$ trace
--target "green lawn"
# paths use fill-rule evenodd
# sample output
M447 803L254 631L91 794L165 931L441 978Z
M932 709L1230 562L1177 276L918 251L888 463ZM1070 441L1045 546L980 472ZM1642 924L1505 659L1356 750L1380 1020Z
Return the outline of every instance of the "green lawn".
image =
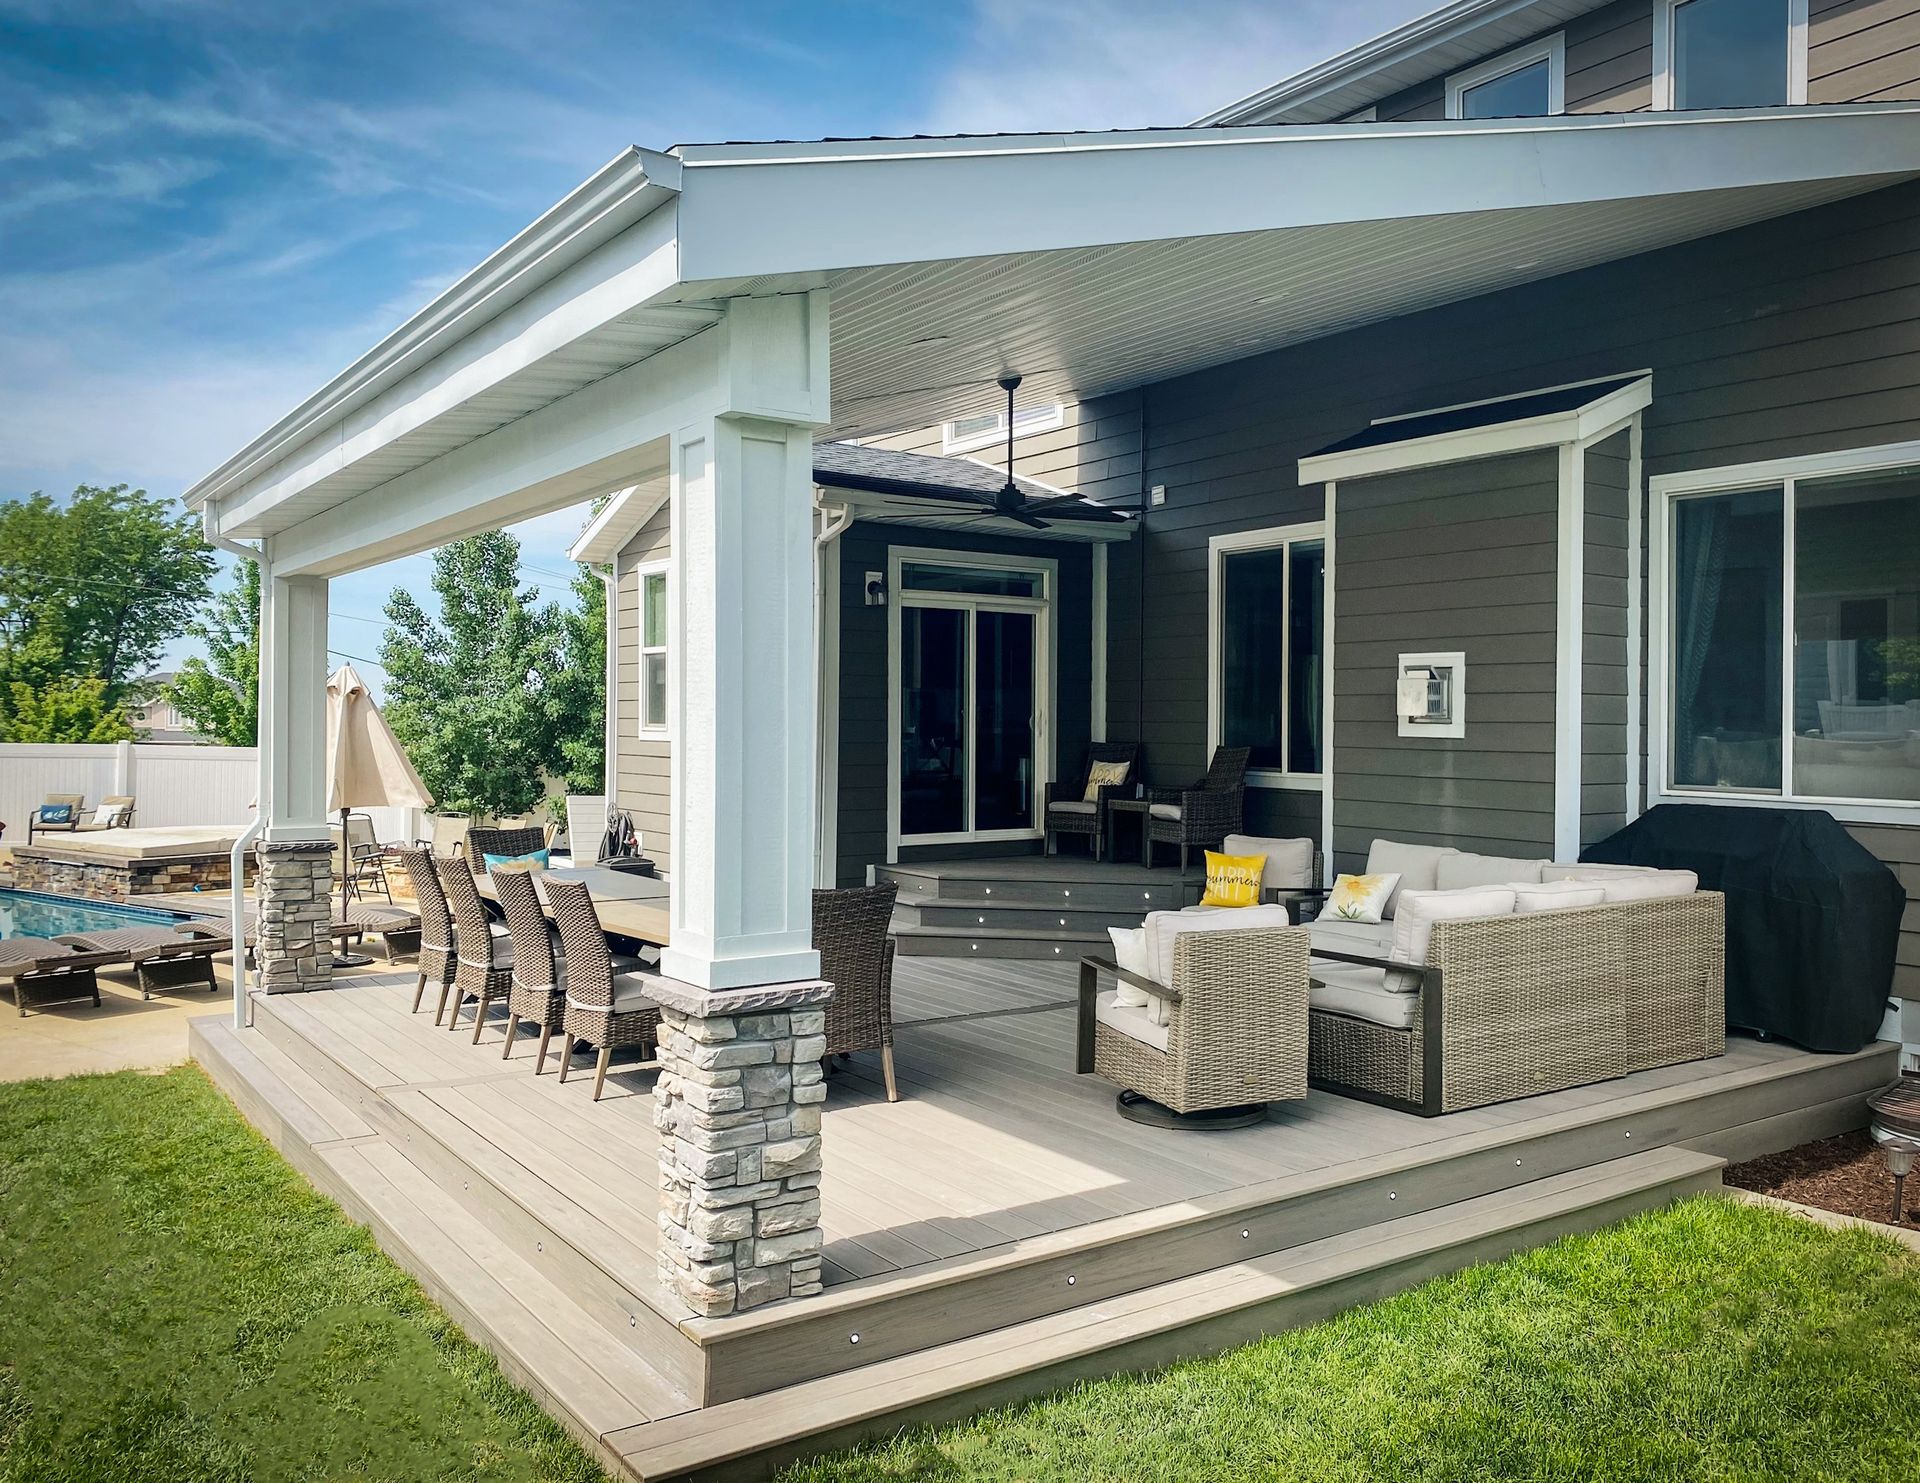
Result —
M600 1480L601 1470L430 1303L413 1281L263 1143L194 1067L155 1076L128 1074L0 1085L0 1479L7 1483L231 1480L236 1483L351 1477L390 1480Z
M1593 1235L1431 1283L1397 1298L1221 1356L1148 1377L1094 1382L1052 1399L790 1469L784 1483L849 1483L904 1479L1227 1483L1231 1480L1461 1480L1832 1480L1847 1483L1920 1479L1920 1257L1890 1242L1718 1200L1699 1200Z

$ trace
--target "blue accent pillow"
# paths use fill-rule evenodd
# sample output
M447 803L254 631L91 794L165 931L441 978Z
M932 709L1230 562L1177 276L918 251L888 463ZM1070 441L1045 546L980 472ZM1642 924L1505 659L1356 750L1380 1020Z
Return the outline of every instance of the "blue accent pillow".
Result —
M549 849L544 848L522 855L512 856L483 853L483 864L488 873L507 872L531 873L547 869L549 865Z
M38 812L39 822L43 824L65 824L73 822L73 804L44 804Z

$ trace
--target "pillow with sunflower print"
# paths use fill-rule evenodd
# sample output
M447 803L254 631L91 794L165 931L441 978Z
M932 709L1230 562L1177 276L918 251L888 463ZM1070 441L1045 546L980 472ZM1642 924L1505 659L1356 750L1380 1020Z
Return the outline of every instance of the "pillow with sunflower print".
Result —
M1360 875L1341 874L1337 877L1329 897L1324 915L1329 918L1359 923L1378 924L1383 920L1384 909L1400 880L1399 873L1376 873Z

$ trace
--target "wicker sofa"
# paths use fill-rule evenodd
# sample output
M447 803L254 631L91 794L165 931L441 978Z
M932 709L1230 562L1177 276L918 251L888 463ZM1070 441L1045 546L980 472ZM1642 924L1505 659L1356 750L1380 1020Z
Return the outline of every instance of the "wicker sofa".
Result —
M1688 875L1672 894L1542 909L1539 898L1526 910L1433 919L1424 953L1412 956L1386 946L1406 942L1392 914L1379 926L1323 920L1314 923L1309 1072L1315 1086L1431 1116L1605 1080L1632 1072L1721 1055L1725 1047L1724 900L1718 893L1697 891ZM1378 842L1368 868L1437 869L1435 878L1408 880L1430 911L1436 899L1487 891L1491 880L1520 875L1520 888L1549 892L1647 874L1622 867L1577 867L1432 851L1420 862L1407 847Z

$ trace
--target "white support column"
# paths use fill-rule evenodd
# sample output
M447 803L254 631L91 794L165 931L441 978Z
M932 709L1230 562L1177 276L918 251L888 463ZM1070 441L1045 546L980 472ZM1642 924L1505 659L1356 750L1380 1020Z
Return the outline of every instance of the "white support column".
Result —
M262 806L267 812L266 828L259 844L257 959L261 987L268 993L299 992L328 988L331 976L331 851L326 816L327 581L321 577L270 578L263 594L260 746L265 758Z
M814 979L820 964L811 944L816 772L814 561L811 451L814 426L828 420L825 293L733 301L725 324L718 410L680 428L671 441L671 480L674 580L670 582L673 770L672 943L663 956L664 974L707 989L727 989Z

